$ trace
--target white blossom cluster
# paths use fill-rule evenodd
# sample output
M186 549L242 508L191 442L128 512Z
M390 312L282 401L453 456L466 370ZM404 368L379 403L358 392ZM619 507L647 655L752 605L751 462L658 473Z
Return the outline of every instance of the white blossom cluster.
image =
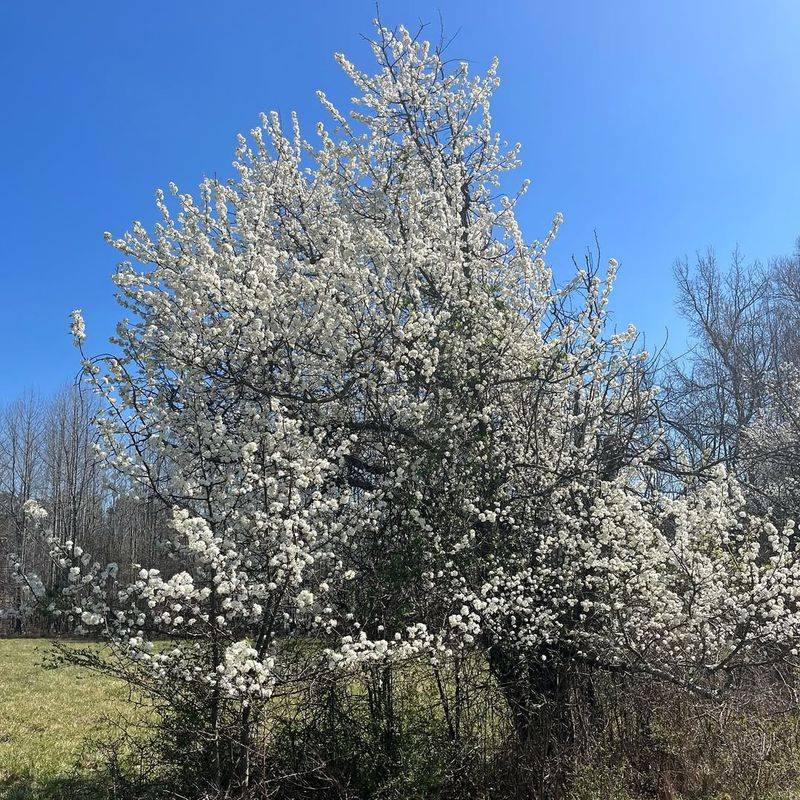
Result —
M76 346L80 346L85 339L86 335L85 322L80 309L76 309L71 312L70 317L71 319L70 330L73 337L73 341Z
M220 676L220 683L224 691L231 697L253 696L260 698L266 698L271 696L274 679L271 672L275 659L261 657L256 649L251 646L247 641L243 640L230 645L225 649L224 662L218 666L217 671Z
M742 446L742 459L749 469L749 479L758 484L761 493L774 508L793 514L800 500L800 420L797 415L797 409L800 405L800 368L791 364L783 364L769 387L769 399L764 408L751 425L744 431Z

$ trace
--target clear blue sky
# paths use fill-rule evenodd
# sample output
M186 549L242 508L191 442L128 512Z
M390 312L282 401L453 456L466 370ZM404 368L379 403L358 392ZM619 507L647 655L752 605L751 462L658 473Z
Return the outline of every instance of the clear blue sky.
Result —
M529 239L541 235L556 209L567 219L553 257L562 267L598 233L605 257L614 255L623 264L614 307L620 325L632 321L658 343L668 327L677 350L685 335L674 314L671 272L674 259L712 245L726 255L738 241L746 255L765 257L790 250L800 228L800 4L795 0L761 2L521 2L383 0L380 11L387 24L429 22L435 37L440 10L448 33L459 33L450 53L481 68L497 53L503 79L493 117L506 138L523 142L524 171L534 182L521 216ZM121 233L132 219L153 220L152 191L172 179L187 190L205 174L228 173L237 132L252 128L261 110L298 111L309 130L321 115L313 92L321 87L336 99L351 95L331 55L341 49L365 65L369 58L360 34L369 33L375 5L368 0L344 2L236 2L42 3L0 2L0 74L3 122L0 128L4 186L0 199L0 403L27 388L48 392L76 374L78 362L67 332L69 310L80 306L86 313L91 351L102 351L117 315L110 278L117 256L102 240L103 230Z

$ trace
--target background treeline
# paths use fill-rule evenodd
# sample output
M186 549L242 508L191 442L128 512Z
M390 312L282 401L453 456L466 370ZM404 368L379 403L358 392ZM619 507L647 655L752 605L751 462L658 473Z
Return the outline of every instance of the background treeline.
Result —
M672 471L681 476L698 476L721 464L744 485L754 512L770 514L774 519L797 519L800 502L800 431L798 366L800 362L800 238L792 253L762 262L745 260L737 249L727 263L720 263L712 249L696 258L694 264L684 259L675 265L677 309L688 324L691 337L688 352L663 366L662 386L666 387L661 401L670 450L668 456Z
M160 564L165 559L159 546L164 528L164 513L152 497L137 496L129 486L103 464L95 449L96 433L93 422L96 409L94 396L81 387L68 386L49 398L28 392L0 409L0 556L5 562L12 554L17 556L27 572L40 578L43 590L50 594L58 593L63 576L48 556L42 537L33 531L30 520L23 512L24 503L33 497L44 504L49 513L49 528L60 543L71 542L105 562L118 562L122 575L129 575L132 564L142 562ZM46 620L37 615L7 614L0 621L0 633L33 635L44 632L57 632L52 619ZM22 592L30 590L12 583L8 569L0 571L0 608L21 609Z

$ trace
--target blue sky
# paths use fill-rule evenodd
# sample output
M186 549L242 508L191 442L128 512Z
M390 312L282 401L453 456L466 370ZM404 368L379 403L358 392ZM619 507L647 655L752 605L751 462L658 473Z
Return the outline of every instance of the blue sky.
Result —
M520 217L529 240L542 235L555 210L563 211L566 222L552 255L557 269L565 275L572 253L580 255L597 230L605 258L614 255L623 264L613 307L620 326L632 321L656 344L670 331L670 350L681 350L686 335L673 310L672 266L676 258L713 246L724 256L738 243L748 257L765 257L791 250L800 229L800 5L796 0L761 2L521 2L383 0L380 13L387 24L430 22L430 34L437 37L440 11L448 34L458 34L449 52L483 69L493 54L500 56L502 83L494 108L494 122L508 140L522 141L525 165L519 176L534 181ZM91 351L101 352L118 316L110 279L117 256L101 239L104 229L120 234L133 219L152 220L153 190L173 179L186 190L207 174L228 174L237 132L253 128L261 110L298 111L308 130L322 115L313 92L320 87L339 100L352 94L331 55L341 49L364 66L370 59L360 35L369 33L375 7L371 0L340 2L222 2L52 3L0 2L0 76L4 123L0 127L4 190L0 194L0 403L29 388L48 392L74 377L79 364L67 331L69 310L84 308Z

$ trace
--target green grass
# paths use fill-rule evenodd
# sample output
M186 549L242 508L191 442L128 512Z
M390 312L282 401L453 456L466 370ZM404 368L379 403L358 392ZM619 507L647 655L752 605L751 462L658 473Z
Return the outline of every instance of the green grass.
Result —
M98 730L103 718L132 713L125 687L116 681L72 667L46 670L41 665L49 646L46 639L8 639L0 641L0 797L4 800L32 800L91 796L77 786L81 781L75 768L85 739Z

